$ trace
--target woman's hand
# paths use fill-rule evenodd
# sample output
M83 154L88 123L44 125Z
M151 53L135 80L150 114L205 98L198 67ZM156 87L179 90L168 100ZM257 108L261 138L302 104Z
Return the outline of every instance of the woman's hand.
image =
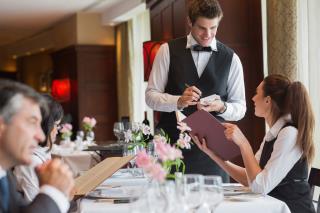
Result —
M194 143L198 146L198 148L209 156L211 156L216 155L207 147L206 142L206 141L203 137L200 142L199 138L197 136L193 135L190 134L192 139L193 139Z
M224 132L224 133L227 139L232 141L239 146L239 147L245 143L248 143L247 139L243 134L241 130L239 129L237 125L229 123L225 123L222 125L226 128Z

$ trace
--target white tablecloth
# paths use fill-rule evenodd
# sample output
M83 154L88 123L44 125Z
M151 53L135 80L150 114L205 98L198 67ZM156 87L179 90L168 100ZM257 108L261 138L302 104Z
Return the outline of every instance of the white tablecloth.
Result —
M59 158L69 166L75 176L79 175L83 172L88 170L98 163L99 161L100 163L100 158L96 153L87 151L80 151L76 150L76 151L57 152L53 152L52 155L53 157L57 157Z
M234 201L226 199L219 205L215 211L215 213L257 213L255 212L264 213L290 213L289 209L285 203L269 196L261 197L243 201ZM122 204L112 204L114 203L104 201L100 202L88 199L83 199L80 204L79 211L83 213L98 213L102 212L115 213L129 213L136 203ZM114 186L123 184L127 185L142 184L147 184L147 180L143 178L127 178L119 177L115 175L104 182L103 185L112 185ZM201 213L201 210L196 213Z
M217 208L214 213L290 213L289 209L285 203L269 196L265 196L267 197L260 198L250 201L223 201ZM90 200L85 199L81 203L80 212L85 213L106 213L104 212L113 213L128 213L133 206L133 204L116 204L105 202L97 202ZM199 213L202 211L200 209Z

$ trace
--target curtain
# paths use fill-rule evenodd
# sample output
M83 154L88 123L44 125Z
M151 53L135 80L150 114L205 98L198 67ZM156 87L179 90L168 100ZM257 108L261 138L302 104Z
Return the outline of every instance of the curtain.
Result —
M137 122L142 122L144 118L144 112L146 111L145 96L144 74L143 59L143 42L149 40L150 40L150 16L148 10L144 12L137 15L132 20L128 21L128 42L130 69L131 75L130 88L132 95L132 116L130 116L131 120Z
M117 68L117 86L118 108L118 121L123 116L129 116L131 119L133 114L132 110L133 106L132 97L133 96L131 88L132 86L132 78L131 74L129 57L128 40L128 25L127 22L119 24L116 28L116 46Z
M320 168L320 101L318 93L320 90L320 85L318 81L320 80L320 41L318 37L320 33L320 16L318 15L320 7L320 0L266 0L267 10L267 33L268 63L268 71L270 74L275 73L286 75L293 80L299 80L305 85L309 92L315 117L316 124L315 129L314 140L316 147L316 158L314 162L314 166Z
M297 79L305 84L309 91L315 116L316 126L315 131L316 157L314 164L315 167L320 168L320 101L319 96L320 86L319 82L320 78L320 41L318 37L320 33L320 24L319 26L320 18L319 14L320 4L320 0L298 0L298 66Z
M268 59L268 69L270 74L282 74L287 76L292 79L295 79L297 71L297 5L296 0L267 0L267 37Z

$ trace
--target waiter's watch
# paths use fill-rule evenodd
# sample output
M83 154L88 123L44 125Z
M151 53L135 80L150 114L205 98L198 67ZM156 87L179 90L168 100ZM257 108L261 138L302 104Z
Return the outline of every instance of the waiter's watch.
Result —
M224 106L222 110L217 112L218 114L222 114L227 110L227 106L226 102L223 101L223 104Z

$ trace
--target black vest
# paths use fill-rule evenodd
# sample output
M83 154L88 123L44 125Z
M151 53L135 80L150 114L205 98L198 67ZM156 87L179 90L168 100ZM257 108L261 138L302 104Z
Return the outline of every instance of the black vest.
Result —
M180 38L168 42L170 54L170 62L167 85L164 92L173 95L182 95L186 87L185 84L194 85L202 91L202 97L205 97L214 94L220 95L222 100L226 101L228 96L227 91L227 83L229 75L230 67L234 52L229 48L217 40L217 47L218 51L213 51L211 56L200 78L199 78L190 49L186 49L187 39L186 37ZM224 172L219 168L217 168L218 172L214 171L217 166L211 159L194 145L190 150L184 151L184 160L186 164L186 173L216 174L226 176ZM168 113L162 111L159 123L157 127L164 129L174 143L178 139L179 133L176 127L177 123L176 119L175 112ZM184 109L183 113L188 116L197 110L195 106L191 106ZM216 118L222 120L221 116ZM211 114L215 115L217 114L213 113Z
M269 195L285 202L288 206L292 213L316 213L313 206L312 199L310 191L310 187L307 181L308 175L308 167L306 159L300 159L293 167L282 181L267 195ZM275 142L277 138L276 138L271 141L266 141L263 147L259 164L262 170L264 168L270 158L273 151L273 147ZM286 124L282 129L286 127L292 125Z

